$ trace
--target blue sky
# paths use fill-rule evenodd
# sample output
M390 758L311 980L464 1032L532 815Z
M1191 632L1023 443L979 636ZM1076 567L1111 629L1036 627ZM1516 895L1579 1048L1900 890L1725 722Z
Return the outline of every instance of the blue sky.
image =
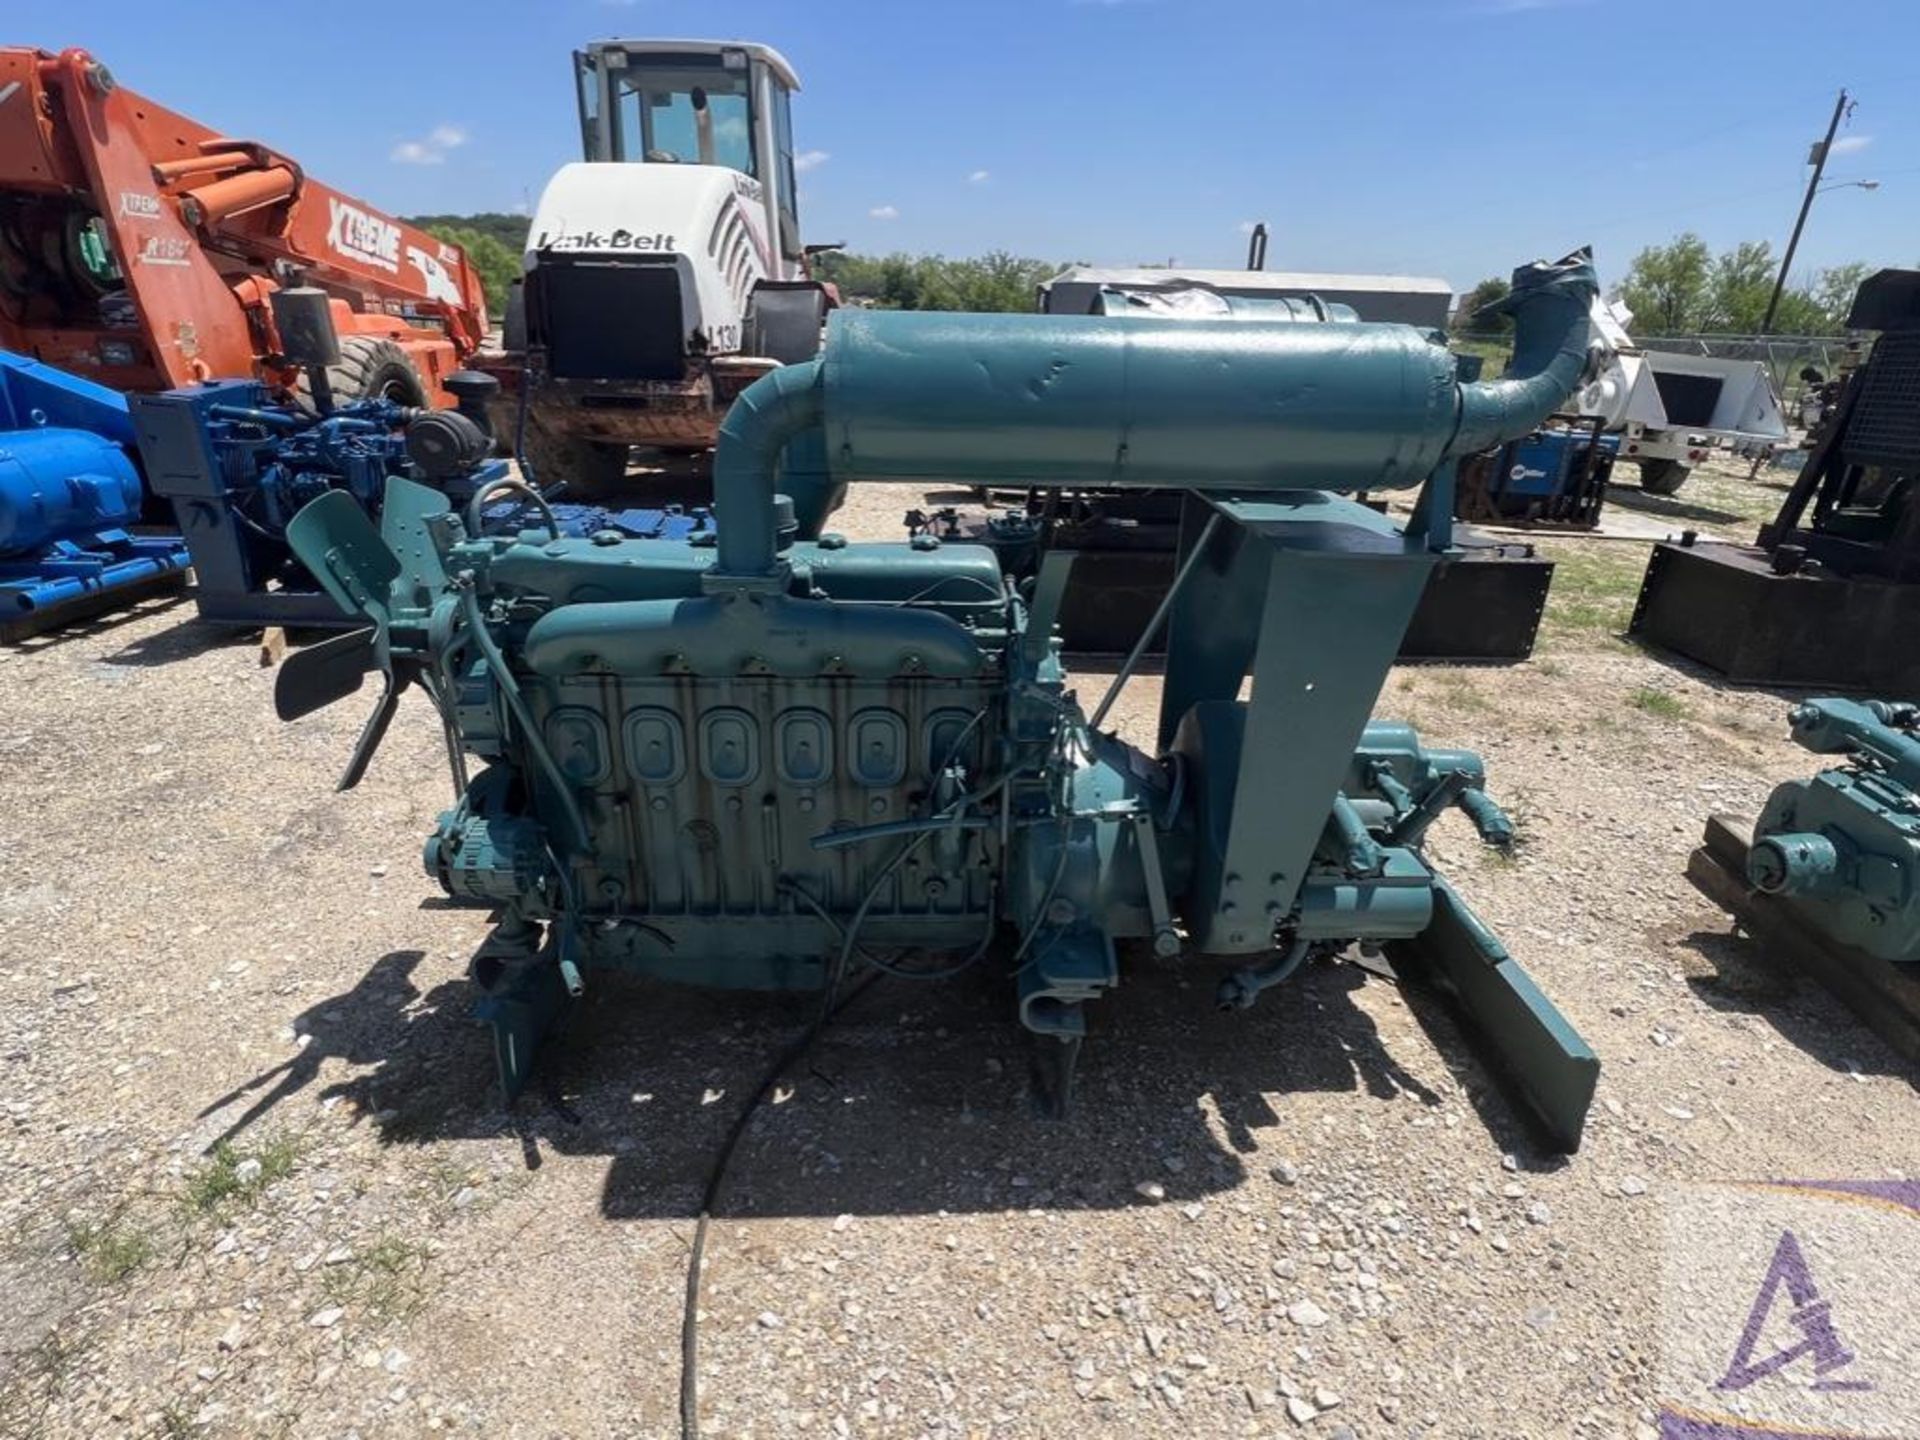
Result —
M1013 251L1062 260L1238 265L1247 221L1269 223L1272 268L1435 273L1462 288L1529 258L1592 242L1605 278L1616 278L1638 248L1692 228L1718 247L1751 237L1783 245L1806 173L1804 159L1843 84L1859 101L1829 175L1882 180L1880 190L1838 189L1818 202L1795 273L1844 260L1920 264L1920 4L1907 0L1810 5L1803 0L1209 0L630 0L474 0L442 6L150 4L150 0L8 0L5 43L88 47L129 86L216 127L284 148L318 177L399 213L513 208L533 202L549 172L577 153L568 53L580 40L618 35L715 35L763 40L786 53L805 85L795 104L796 147L814 158L803 180L803 226L811 240L844 240L858 250Z

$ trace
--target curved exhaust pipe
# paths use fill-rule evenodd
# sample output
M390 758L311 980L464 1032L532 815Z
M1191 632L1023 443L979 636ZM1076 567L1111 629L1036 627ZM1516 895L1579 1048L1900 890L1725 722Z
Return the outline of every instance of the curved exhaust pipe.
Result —
M1458 425L1445 453L1448 459L1476 453L1529 433L1563 404L1581 380L1589 361L1590 310L1599 288L1588 247L1584 247L1555 262L1535 262L1514 271L1510 294L1480 313L1511 314L1515 321L1515 349L1505 375L1501 379L1460 385Z
M824 369L820 356L771 370L737 395L718 431L713 464L714 512L718 523L716 573L732 576L761 576L773 571L778 548L773 502L780 456L787 443L822 421Z

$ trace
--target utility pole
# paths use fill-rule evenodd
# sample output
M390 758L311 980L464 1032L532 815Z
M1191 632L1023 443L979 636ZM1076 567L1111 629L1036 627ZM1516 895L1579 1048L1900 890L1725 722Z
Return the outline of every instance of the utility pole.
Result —
M1770 334L1791 265L1839 125L1850 107L1848 94L1843 88L1839 95L1824 139L1817 144L1811 157L1813 169L1760 329L1761 335Z

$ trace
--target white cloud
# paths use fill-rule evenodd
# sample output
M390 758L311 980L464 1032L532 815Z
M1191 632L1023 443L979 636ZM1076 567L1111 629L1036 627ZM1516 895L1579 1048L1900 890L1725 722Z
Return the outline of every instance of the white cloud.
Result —
M463 128L452 124L444 123L435 127L424 138L404 140L396 144L390 152L390 160L395 163L419 165L434 165L442 163L450 151L466 143L468 136Z
M1259 222L1248 220L1242 220L1236 227L1239 234L1250 237L1254 232Z
M793 164L796 171L803 173L816 169L830 159L830 152L814 149L800 152L794 156Z
M1838 138L1831 144L1829 155L1840 155L1856 153L1865 149L1873 142L1873 135L1851 135Z
M967 178L969 183L977 185L987 183L991 177L991 172L986 169L979 169L971 171Z
M896 207L890 204L884 204L868 210L870 218L886 221L890 221L898 218L900 213Z

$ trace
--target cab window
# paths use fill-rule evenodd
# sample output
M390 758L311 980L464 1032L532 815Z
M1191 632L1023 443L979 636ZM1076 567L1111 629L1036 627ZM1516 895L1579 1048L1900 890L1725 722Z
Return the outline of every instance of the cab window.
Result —
M752 120L747 71L711 66L646 64L646 57L636 55L626 68L610 72L613 107L613 160L721 165L758 177L752 140Z
M801 233L797 216L797 182L788 91L775 84L772 88L772 104L779 184L779 207L782 251L789 259L800 259L804 253L800 237Z
M578 94L578 105L582 136L582 156L589 161L602 160L598 130L601 98L601 74L588 52L575 52L574 56Z

